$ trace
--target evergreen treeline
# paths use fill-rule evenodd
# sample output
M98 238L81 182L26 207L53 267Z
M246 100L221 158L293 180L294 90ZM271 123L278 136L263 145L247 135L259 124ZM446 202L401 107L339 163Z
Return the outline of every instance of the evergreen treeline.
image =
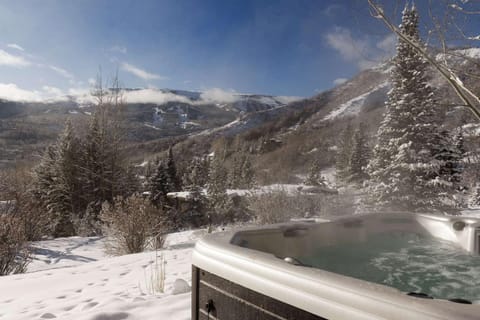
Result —
M43 208L55 218L53 222L53 235L58 236L68 236L76 234L82 228L89 233L100 233L98 216L103 202L112 202L115 197L120 196L126 197L138 189L139 182L129 166L125 155L122 151L123 145L121 121L121 109L123 105L119 99L117 90L109 93L103 90L97 94L98 103L89 123L88 130L83 139L76 134L70 121L66 123L64 131L55 143L47 148L42 157L40 162L33 170L32 192Z

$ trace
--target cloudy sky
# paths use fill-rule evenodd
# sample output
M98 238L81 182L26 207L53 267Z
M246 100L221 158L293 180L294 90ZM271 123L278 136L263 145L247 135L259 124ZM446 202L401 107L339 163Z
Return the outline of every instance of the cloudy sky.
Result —
M111 76L117 69L122 83L126 87L169 88L191 90L206 90L214 88L234 92L297 96L311 96L336 84L392 54L396 39L387 32L382 24L371 17L365 0L297 0L293 1L271 0L212 1L184 0L84 0L80 1L44 0L2 0L0 4L0 96L25 97L32 100L88 90L101 67L104 77Z

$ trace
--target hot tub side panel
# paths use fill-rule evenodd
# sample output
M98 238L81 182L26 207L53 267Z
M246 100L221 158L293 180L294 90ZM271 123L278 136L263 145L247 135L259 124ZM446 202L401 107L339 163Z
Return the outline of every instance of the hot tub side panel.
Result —
M192 265L192 320L220 319L225 320L240 320L251 319L274 320L283 319L322 320L326 319L277 300L244 287L196 267Z

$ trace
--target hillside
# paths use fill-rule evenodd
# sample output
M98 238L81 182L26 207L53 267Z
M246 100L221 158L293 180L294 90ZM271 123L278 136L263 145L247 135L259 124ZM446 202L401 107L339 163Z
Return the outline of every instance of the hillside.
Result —
M288 111L280 117L242 134L242 141L249 145L251 150L256 150L255 155L257 170L264 177L261 181L266 183L283 182L298 182L298 177L305 174L314 159L319 159L322 167L329 167L335 164L335 152L341 132L350 123L354 128L360 123L365 124L371 148L375 142L375 135L382 119L387 92L390 88L389 77L390 63L384 63L375 68L363 71L351 79L336 87L311 98L295 102L288 106ZM439 75L432 70L430 76L431 86L434 88L439 109L442 108L446 113L443 125L448 130L469 124L475 128L476 121L469 111L461 107L458 98L453 91ZM480 56L474 53L480 50L472 48L469 52L469 59L453 59L452 63L456 64L464 73L460 73L461 78L469 79L466 84L476 90L480 90L480 84L473 82L473 77L464 77L465 73L480 73ZM274 141L268 149L259 147L259 142ZM467 144L472 145L474 136L470 135Z
M128 146L134 146L140 143L146 143L160 139L179 137L183 139L190 135L221 127L229 123L256 113L262 113L262 122L274 118L279 110L286 106L288 102L298 99L294 97L278 97L263 95L254 95L217 92L194 92L163 89L124 89L123 98L125 102L124 119L124 128ZM31 160L33 155L40 153L48 143L53 142L61 131L66 120L70 118L81 135L91 115L95 99L88 94L84 93L79 95L58 97L50 101L40 102L19 102L4 100L0 100L0 152L2 156L0 166L9 166L16 160Z
M320 158L324 168L333 165L339 133L350 123L355 126L361 122L366 124L371 144L374 144L374 135L382 118L386 96L390 87L389 80L390 62L385 62L374 68L365 70L344 83L310 98L282 97L228 93L222 91L198 92L164 89L125 89L124 96L126 102L125 125L128 149L133 161L140 163L165 150L173 143L177 144L176 149L182 156L181 161L186 162L195 155L210 153L213 146L228 144L237 136L255 158L256 171L268 177L266 183L281 182L297 182L295 175L304 173L313 159ZM25 103L0 100L0 146L3 166L8 166L16 160L30 159L56 138L67 118L72 118L80 133L91 115L93 98L84 94L44 103ZM461 122L469 122L469 114L455 107L459 103L453 91L437 73L431 71L431 84L436 90L439 108L447 108L446 128L456 127ZM451 58L451 63L470 73L480 69L478 49L472 48L467 50L456 50L468 54L468 59ZM472 82L474 77L464 77L469 79L467 85L479 89L480 85ZM234 154L236 150L230 150L229 154Z

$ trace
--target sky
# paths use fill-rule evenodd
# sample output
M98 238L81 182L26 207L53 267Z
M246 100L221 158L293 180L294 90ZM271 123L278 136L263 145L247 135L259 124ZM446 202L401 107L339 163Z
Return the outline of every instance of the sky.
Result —
M366 0L237 0L108 0L81 0L73 1L51 0L5 0L0 2L0 96L15 99L39 100L63 94L72 94L89 91L101 69L103 79L109 79L117 72L122 85L126 87L159 88L206 91L214 89L227 92L309 97L339 84L362 70L373 66L393 55L396 41L380 22L371 16Z

